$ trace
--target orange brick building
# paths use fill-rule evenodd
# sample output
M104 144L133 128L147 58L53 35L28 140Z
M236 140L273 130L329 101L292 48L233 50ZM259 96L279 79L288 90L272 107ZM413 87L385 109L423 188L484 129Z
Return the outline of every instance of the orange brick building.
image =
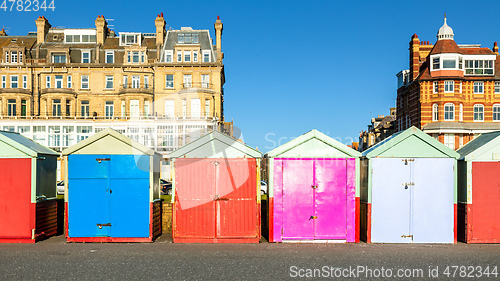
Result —
M437 42L433 45L427 41L420 41L417 35L413 35L409 44L410 58L409 69L398 72L397 109L396 131L400 131L412 126L416 126L451 148L458 149L472 139L476 134L500 130L500 63L497 42L494 43L493 50L476 45L458 45L454 40L453 30L447 25L445 17L444 24L438 31Z

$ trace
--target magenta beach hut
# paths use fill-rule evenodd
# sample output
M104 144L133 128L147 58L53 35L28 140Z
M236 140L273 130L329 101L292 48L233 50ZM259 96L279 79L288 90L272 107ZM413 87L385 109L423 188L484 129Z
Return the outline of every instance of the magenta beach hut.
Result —
M269 242L359 242L359 230L358 226L359 210L359 165L360 153L333 139L315 130L313 130L265 154L269 190L268 195Z

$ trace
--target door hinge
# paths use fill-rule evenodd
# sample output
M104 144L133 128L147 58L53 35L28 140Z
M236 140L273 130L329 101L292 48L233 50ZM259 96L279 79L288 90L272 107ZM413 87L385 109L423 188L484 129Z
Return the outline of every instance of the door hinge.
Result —
M401 238L413 238L413 235L401 235Z
M313 189L317 189L319 187L317 185L313 185L311 186Z
M319 217L315 216L311 216L309 219L309 220L313 219L317 219Z
M402 159L403 162L404 160L405 165L408 165L408 162L414 162L414 159Z
M108 158L96 158L96 160L99 164L100 163L103 161L109 161L112 159Z

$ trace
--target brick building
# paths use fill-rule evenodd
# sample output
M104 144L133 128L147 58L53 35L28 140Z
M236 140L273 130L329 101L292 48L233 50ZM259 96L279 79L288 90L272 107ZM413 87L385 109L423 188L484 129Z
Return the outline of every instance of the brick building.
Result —
M166 23L161 13L154 21L155 33L128 32L115 32L107 27L105 16L98 16L93 28L53 28L45 17L40 17L35 21L37 30L24 36L8 36L3 30L0 34L0 130L15 131L58 151L108 127L115 129L137 141L166 155L173 150L212 130L231 131L230 124L224 122L223 101L223 88L225 81L221 40L223 25L218 17L215 23L215 45L208 30L195 30L189 27L183 27L179 30L166 30Z
M416 33L412 36L409 44L410 58L409 69L398 72L397 109L397 131L401 131L411 126L416 126L451 148L458 149L478 134L491 131L500 130L500 63L496 41L492 50L478 45L460 45L455 42L452 28L448 26L445 17L444 24L438 31L436 44L432 44L427 41L420 41Z

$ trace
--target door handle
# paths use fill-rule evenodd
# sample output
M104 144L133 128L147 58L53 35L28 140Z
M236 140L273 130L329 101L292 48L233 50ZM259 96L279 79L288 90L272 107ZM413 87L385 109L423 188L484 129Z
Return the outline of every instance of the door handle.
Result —
M105 224L97 224L98 228L101 229L102 229L103 226L107 226L111 227L111 223L107 223Z
M313 189L317 189L319 187L317 185L313 185L311 186Z
M310 220L313 219L317 219L317 216L312 216L308 219Z
M96 158L96 160L99 164L100 163L103 161L110 161L110 158Z
M106 192L109 192L111 195L112 191L111 189L110 189L106 189Z
M229 198L217 198L217 200L222 201L229 201Z

